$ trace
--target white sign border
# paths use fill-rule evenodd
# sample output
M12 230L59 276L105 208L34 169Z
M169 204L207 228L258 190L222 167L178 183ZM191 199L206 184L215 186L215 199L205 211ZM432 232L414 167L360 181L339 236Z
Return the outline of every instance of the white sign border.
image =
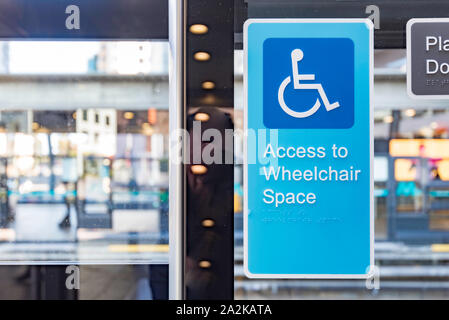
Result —
M373 177L374 145L373 133L374 125L373 109L374 75L374 42L373 40L374 26L371 20L367 18L343 19L336 18L324 19L318 19L284 18L280 19L272 18L262 18L260 19L249 19L245 21L243 35L244 67L243 79L244 87L244 130L245 134L244 145L244 213L244 273L248 278L261 279L368 279L373 277L375 272L374 263L374 181ZM248 108L248 54L247 50L248 42L248 27L254 23L365 23L369 31L369 61L370 83L369 87L370 131L370 264L368 272L364 274L255 274L250 272L247 265L248 259L248 160L247 156Z
M412 69L411 58L412 53L411 50L411 41L412 43L411 30L412 26L416 23L432 23L437 22L435 23L442 22L449 23L449 18L413 18L408 20L406 26L406 72L407 92L410 98L418 100L428 99L441 100L445 100L449 99L449 95L418 95L412 92L412 76L411 67Z

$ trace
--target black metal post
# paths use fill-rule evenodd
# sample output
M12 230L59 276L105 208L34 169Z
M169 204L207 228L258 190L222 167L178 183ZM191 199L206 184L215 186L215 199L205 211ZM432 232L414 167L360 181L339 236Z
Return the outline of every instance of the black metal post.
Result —
M234 103L234 1L189 0L187 5L186 48L186 71L187 124L190 137L190 164L186 164L187 189L185 280L187 299L233 299L234 264L233 217L233 188L234 180L232 163L224 164L223 159L233 159L233 150L224 148L225 130L233 129L231 114ZM203 150L218 142L212 138L203 140L203 133L210 128L220 132L222 143L214 152L221 152L220 162L207 163L202 156ZM195 24L207 27L198 30L192 29ZM195 126L200 129L195 132Z

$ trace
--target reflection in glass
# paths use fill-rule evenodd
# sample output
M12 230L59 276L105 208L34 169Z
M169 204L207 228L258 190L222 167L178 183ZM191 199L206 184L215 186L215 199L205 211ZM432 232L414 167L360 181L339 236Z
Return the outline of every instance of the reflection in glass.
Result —
M152 262L167 263L168 243L168 69L168 51L166 43L148 42L18 42L0 42L0 263L43 261L57 263L147 263Z

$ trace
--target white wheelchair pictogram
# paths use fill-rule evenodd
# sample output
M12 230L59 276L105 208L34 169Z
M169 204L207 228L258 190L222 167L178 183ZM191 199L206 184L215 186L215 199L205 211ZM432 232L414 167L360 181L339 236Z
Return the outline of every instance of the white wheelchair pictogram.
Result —
M299 90L303 90L312 89L317 90L322 100L327 111L330 111L339 107L340 106L339 102L330 103L328 99L321 83L303 83L299 81L308 80L315 81L315 74L300 74L298 71L298 63L303 59L304 55L303 51L300 49L294 49L291 53L292 69L292 73L294 89ZM311 116L318 110L321 105L319 98L318 98L313 106L306 111L300 112L292 110L291 108L287 106L284 100L284 90L291 81L291 76L287 76L280 85L278 92L278 100L280 105L284 112L293 117L298 118L305 118Z

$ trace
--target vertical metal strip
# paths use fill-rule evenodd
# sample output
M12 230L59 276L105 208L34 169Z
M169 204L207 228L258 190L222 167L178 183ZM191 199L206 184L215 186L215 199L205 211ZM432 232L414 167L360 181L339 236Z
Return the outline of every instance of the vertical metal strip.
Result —
M184 62L185 40L185 15L184 0L169 0L169 35L170 57L169 86L169 129L170 133L169 154L169 160L170 164L169 169L169 299L178 300L185 298L184 287L184 273L185 231L184 215L185 209L185 178L183 161L179 163L173 160L179 157L179 153L184 149L185 139L181 139L171 140L175 133L185 128L185 66Z

